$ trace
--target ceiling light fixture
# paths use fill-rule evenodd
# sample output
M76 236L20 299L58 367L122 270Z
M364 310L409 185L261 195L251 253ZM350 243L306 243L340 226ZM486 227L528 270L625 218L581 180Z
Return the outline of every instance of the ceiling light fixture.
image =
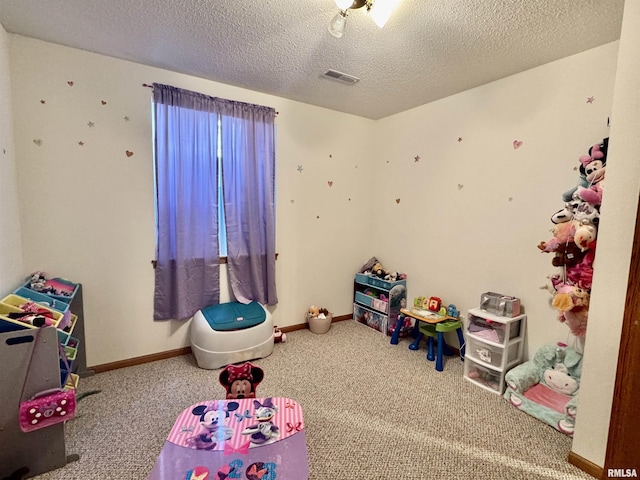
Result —
M333 18L329 24L328 29L331 34L338 38L342 37L346 26L346 22L349 11L366 7L367 12L369 13L376 24L381 28L386 24L396 6L402 0L334 0L340 11Z

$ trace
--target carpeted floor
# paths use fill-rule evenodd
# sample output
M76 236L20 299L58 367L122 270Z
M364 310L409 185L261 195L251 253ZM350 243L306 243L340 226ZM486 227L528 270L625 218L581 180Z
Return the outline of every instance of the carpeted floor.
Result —
M398 479L461 479L478 480L593 479L566 461L572 439L509 405L501 398L463 380L463 364L458 357L447 357L443 373L435 371L434 364L425 359L426 351L409 351L407 338L398 345L389 345L389 338L351 320L333 324L328 334L317 335L305 330L288 333L287 343L277 344L272 356L254 362L265 370L265 380L258 386L258 397L283 396L298 400L304 412L311 480ZM67 454L80 454L80 460L34 478L42 480L65 479L146 479L177 416L184 408L203 400L224 398L225 392L217 379L219 371L200 370L191 354L170 359L104 373L81 379L78 392L102 390L79 401L76 418L66 424Z

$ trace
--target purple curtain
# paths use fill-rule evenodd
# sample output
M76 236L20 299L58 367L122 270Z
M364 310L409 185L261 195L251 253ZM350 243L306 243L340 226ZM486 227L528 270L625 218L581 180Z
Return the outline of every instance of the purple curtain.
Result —
M155 126L157 241L154 306L154 320L177 319L181 320L190 318L196 311L208 305L219 303L219 271L217 170L218 132L218 105L215 99L201 94L154 83L153 88Z
M274 305L278 302L276 293L275 274L275 169L274 129L275 109L235 102L228 102L221 111L222 155L222 172L227 243L227 263L229 278L234 297L240 302L247 303L254 300L263 304Z

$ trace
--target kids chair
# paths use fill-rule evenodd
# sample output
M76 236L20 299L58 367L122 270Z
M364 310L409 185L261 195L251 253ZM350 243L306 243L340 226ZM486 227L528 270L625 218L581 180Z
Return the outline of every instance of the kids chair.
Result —
M439 371L443 371L443 355L452 356L453 352L446 343L444 337L444 332L456 331L460 345L460 351L461 359L464 359L465 351L465 344L462 332L462 322L459 320L448 320L436 323L426 323L420 322L419 331L418 335L409 348L416 351L419 347L419 343L423 336L427 335L427 360L432 361L436 360L435 370ZM437 348L436 355L434 355L434 340L437 340Z
M264 378L264 373L262 369L249 362L246 362L241 365L229 365L223 369L219 375L219 382L225 387L226 393L226 399L252 398L256 398L256 389L258 385Z
M578 399L578 393L582 364L582 355L574 349L559 345L545 345L538 350L532 359L510 370L505 377L507 386L504 396L512 405L548 424L557 430L568 435L573 435Z

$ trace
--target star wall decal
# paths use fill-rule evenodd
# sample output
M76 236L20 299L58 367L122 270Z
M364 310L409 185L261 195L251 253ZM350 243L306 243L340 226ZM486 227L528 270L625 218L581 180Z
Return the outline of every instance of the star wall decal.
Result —
M415 163L419 162L420 158L419 154L418 156L417 154L414 158Z
M93 128L95 126L94 122L89 121L87 124L89 128Z
M297 167L297 171L301 173L302 173L303 170L303 166L302 165L298 165Z
M596 97L590 96L592 97L588 97L586 103L588 103L592 104L594 102L595 98Z
M77 142L79 146L83 146L86 144L82 141L78 141L80 142Z
M40 102L42 104L46 104L46 101L43 99L41 99Z
M124 119L126 122L130 121L130 117L129 116L125 116Z
M458 137L457 141L460 142L462 142L463 138L462 140L462 137Z

